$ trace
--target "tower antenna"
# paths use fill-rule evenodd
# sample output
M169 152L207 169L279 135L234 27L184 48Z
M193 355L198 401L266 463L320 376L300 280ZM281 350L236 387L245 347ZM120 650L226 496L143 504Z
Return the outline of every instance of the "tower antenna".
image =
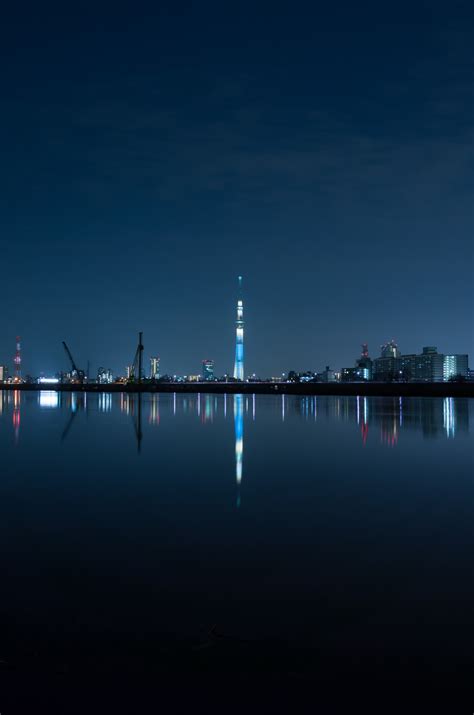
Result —
M16 350L14 359L15 373L15 381L20 383L21 379L21 361L22 363L21 354L21 347L20 338L18 335L16 338Z

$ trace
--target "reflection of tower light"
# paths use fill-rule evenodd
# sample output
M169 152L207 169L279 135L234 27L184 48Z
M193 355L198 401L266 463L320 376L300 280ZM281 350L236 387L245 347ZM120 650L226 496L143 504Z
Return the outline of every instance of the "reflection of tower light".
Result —
M446 434L448 438L454 438L456 429L456 418L454 408L454 403L453 398L446 397L443 401L443 423Z
M150 407L149 422L150 424L159 425L160 421L159 402L159 395L153 394L151 397Z
M20 422L20 414L21 394L19 390L15 390L13 394L13 425L14 429L15 443L17 443L19 438Z
M243 303L243 302L240 298L237 304L236 336L236 347L234 369L234 378L238 380L244 380L244 347L243 343L244 339ZM239 289L241 289L242 281L242 277L239 275Z
M386 445L390 447L394 447L398 441L398 423L394 414L392 421L388 421L386 427L382 422L381 429L381 443Z
M239 488L242 479L243 461L243 395L239 394L234 395L234 414L235 436L235 447L236 469L236 483ZM240 506L240 493L237 500L237 506Z
M363 402L363 421L361 427L361 433L363 445L365 447L367 442L369 429L368 420L368 401L366 397L364 397Z

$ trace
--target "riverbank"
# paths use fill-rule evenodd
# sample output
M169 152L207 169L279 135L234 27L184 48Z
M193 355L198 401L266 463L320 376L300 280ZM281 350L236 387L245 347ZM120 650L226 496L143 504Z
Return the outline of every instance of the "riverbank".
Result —
M370 396L417 397L474 397L474 382L458 383L451 382L441 383L378 383L374 382L362 383L271 383L264 382L256 383L237 382L153 383L144 382L140 384L128 384L116 383L104 385L94 384L81 385L77 384L22 384L18 385L6 384L0 386L0 390L13 391L11 390L32 391L50 390L65 392L128 393L176 393L180 394L199 393L234 394L277 394L300 395Z

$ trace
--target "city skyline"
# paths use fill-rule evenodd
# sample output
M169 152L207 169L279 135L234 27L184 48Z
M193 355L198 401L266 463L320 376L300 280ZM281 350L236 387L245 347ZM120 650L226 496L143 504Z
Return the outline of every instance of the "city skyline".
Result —
M356 367L333 365L326 365L326 371L338 373L343 376L345 371L356 371L357 367L366 369L356 377L346 377L346 381L357 380L361 377L370 380L372 375L367 373L367 361L374 365L378 362L389 359L400 360L402 368L404 359L434 355L441 360L436 370L455 376L456 358L465 359L465 369L462 374L468 369L469 354L464 351L460 352L438 350L438 346L425 346L417 351L401 351L393 338L379 346L378 350L370 351L368 343L360 343L361 350L360 356L354 353L351 365L355 363ZM255 376L260 379L267 379L285 377L290 372L304 374L310 372L323 375L322 366L307 366L300 370L295 370L286 366L284 370L276 370L274 374L257 375L256 373L244 372L243 351L243 301L238 299L237 311L234 371L219 371L219 367L215 368L215 359L206 358L199 361L201 377L206 380L233 376L234 379L243 380ZM13 367L10 368L8 361L0 359L0 367L3 371L0 381L5 379L4 371L9 378L28 377L35 379L41 376L50 377L61 374L65 375L71 371L71 364L75 365L74 360L64 342L69 361L66 369L56 369L48 373L43 370L35 375L27 371L21 372L21 365L23 365L23 356L20 350L20 336L16 336L16 351L12 360ZM161 377L196 377L195 365L184 373L180 373L172 369L161 371L161 356L149 356L145 345L142 350L150 364L148 374L142 369L142 378L157 379ZM128 373L134 371L133 364L126 365L122 371L109 368L105 369L101 363L95 364L87 360L91 380L95 381L95 373L99 375L104 371L115 378L129 377ZM112 382L110 378L103 382ZM87 372L81 367L80 372ZM443 365L443 358L447 365Z

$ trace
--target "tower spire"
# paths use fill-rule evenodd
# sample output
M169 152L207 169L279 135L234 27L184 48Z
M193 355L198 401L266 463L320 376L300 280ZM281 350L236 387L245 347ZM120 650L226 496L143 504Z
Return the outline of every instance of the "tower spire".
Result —
M16 338L16 350L14 359L15 373L15 381L20 383L21 379L21 347L20 338L18 335Z
M243 301L241 297L242 280L242 276L238 276L239 297L237 304L236 335L236 345L234 369L234 378L240 381L244 381L244 344L243 346L244 334L243 307Z

